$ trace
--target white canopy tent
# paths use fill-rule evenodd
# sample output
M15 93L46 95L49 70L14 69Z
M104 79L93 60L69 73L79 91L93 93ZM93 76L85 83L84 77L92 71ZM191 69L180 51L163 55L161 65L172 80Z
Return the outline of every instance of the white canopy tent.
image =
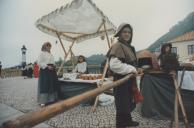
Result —
M103 13L103 12L99 10L95 4L90 0L75 0L71 2L71 3L61 7L60 9L57 9L49 14L42 17L42 18L38 19L36 23L36 27L43 32L53 36L58 37L65 54L65 59L63 63L59 69L58 72L59 73L69 53L71 53L72 46L73 46L75 42L78 43L88 39L94 38L99 36L103 36L106 35L109 47L111 45L108 38L108 34L112 34L115 33L116 28ZM61 39L63 39L72 42L72 43L69 48L68 52L67 53Z
M95 4L90 0L73 0L71 4L64 6L39 19L36 23L37 28L41 30L41 31L51 35L57 37L57 33L59 34L61 38L66 40L72 42L76 41L77 43L85 40L99 36L101 36L105 34L105 30L109 34L111 34L115 32L115 27L103 13L103 12L99 10ZM103 28L105 24L106 28Z

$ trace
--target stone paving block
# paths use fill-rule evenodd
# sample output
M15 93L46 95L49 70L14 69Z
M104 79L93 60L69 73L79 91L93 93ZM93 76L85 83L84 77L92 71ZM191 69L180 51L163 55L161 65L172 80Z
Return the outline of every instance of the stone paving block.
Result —
M0 126L2 126L2 124L6 121L13 119L24 114L24 113L21 112L15 109L4 104L0 103ZM34 128L52 128L46 124L42 123L38 125L33 127Z

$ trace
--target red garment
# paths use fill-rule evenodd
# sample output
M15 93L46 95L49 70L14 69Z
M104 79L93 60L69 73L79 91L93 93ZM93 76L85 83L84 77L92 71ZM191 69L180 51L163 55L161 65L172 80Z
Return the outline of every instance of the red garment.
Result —
M143 101L144 98L139 90L137 86L137 82L135 77L132 82L132 87L133 85L132 89L134 94L134 100L136 104L137 104Z
M39 68L38 64L34 64L34 70L33 71L35 79L36 78L38 78L39 74Z

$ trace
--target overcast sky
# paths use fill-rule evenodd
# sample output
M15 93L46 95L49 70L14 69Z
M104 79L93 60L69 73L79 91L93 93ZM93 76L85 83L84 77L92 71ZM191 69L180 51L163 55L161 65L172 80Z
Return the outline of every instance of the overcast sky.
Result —
M34 25L37 19L64 5L73 0L0 0L0 60L2 63L3 67L8 67L20 64L21 62L21 48L24 44L27 48L27 63L32 62L36 60L41 48L42 43L46 41L50 41L53 45L52 52L56 60L64 55L62 49L59 44L55 44L56 38L50 36L38 30ZM140 50L146 48L164 34L169 31L170 28L181 20L182 20L190 13L194 11L194 0L92 0L116 26L123 22L129 22L133 27L134 31L133 44L136 48L136 50ZM106 42L101 40L100 38L96 38L74 46L72 51L77 55L82 54L88 56L101 53L106 54L108 47ZM64 41L66 48L70 43Z

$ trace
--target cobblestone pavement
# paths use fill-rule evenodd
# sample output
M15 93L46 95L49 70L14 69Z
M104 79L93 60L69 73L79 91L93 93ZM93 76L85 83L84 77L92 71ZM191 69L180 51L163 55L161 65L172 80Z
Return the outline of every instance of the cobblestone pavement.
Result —
M111 105L103 106L99 106L97 107L96 112L92 113L90 112L91 108L91 106L86 106L80 105L71 109L68 111L54 117L49 120L45 121L45 123L55 128L115 128L115 108L114 104L109 104ZM12 107L25 113L28 112L33 111L39 108L36 97L37 93L37 79L24 79L21 77L18 77L14 78L0 79L0 102ZM138 106L137 109L132 113L133 119L140 122L140 126L136 128L165 128L169 127L171 121L167 120L156 120L145 118L143 118L138 110ZM182 122L180 125L181 128L184 126Z

